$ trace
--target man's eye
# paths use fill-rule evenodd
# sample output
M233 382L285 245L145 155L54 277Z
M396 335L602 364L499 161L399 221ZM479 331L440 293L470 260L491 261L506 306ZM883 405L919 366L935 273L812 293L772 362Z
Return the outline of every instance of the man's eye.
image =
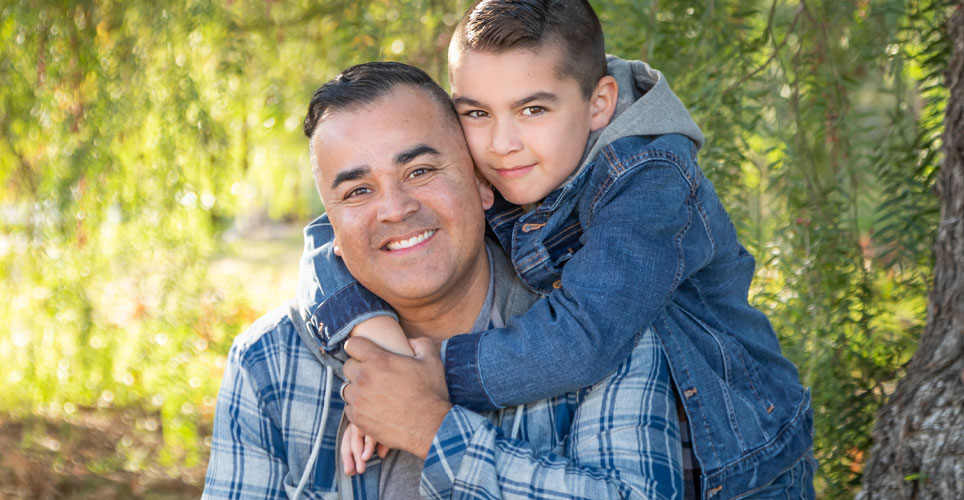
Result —
M419 177L428 173L432 171L433 169L429 167L419 167L412 170L408 175L409 178Z
M529 106L524 108L522 114L526 116L532 116L539 115L544 113L548 110L541 106Z
M372 191L366 187L359 187L349 191L344 198L347 199L366 194L370 193Z
M462 115L472 118L483 118L488 116L487 112L480 110L470 110L462 113Z

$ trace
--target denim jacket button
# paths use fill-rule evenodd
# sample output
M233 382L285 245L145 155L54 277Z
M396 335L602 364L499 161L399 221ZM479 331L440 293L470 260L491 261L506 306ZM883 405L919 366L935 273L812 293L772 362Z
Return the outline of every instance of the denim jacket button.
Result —
M561 289L562 285L561 284L561 280L556 280L552 285L554 289Z

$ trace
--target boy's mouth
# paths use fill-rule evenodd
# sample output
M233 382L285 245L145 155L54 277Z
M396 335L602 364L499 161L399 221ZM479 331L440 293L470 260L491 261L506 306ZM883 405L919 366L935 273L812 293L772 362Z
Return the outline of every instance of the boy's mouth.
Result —
M536 164L534 163L527 165L504 168L496 168L494 169L499 176L505 178L515 178L520 177L527 174L534 168Z

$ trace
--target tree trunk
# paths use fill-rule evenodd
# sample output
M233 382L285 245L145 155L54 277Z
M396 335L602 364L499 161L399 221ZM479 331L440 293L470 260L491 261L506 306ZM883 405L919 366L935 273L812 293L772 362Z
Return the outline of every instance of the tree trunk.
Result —
M940 199L941 215L935 246L934 284L930 294L926 325L918 349L908 364L907 373L886 405L881 408L873 434L874 443L863 476L863 491L856 497L862 500L923 498L930 499L964 499L964 3L959 3L948 23L949 36L953 47L949 65L945 75L949 93L943 133L944 162L935 188Z

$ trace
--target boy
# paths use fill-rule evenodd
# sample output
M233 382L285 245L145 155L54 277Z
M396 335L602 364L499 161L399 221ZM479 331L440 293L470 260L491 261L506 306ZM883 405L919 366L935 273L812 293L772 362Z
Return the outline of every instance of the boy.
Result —
M611 58L607 67L599 21L585 0L493 0L476 3L457 26L448 54L452 95L471 153L480 173L495 187L496 203L485 215L525 285L545 296L524 314L509 320L506 328L453 337L442 346L451 402L479 411L526 403L589 385L609 374L628 354L640 332L651 326L661 342L689 429L700 475L696 493L701 497L732 498L780 491L812 499L812 412L807 391L800 386L795 366L783 357L769 321L746 301L755 262L737 241L734 228L694 159L704 137L660 74L644 64ZM318 288L304 291L317 305L309 322L329 350L337 351L349 330L367 337L365 319L393 314L382 302L352 281L338 262L310 260L319 253L308 244L305 263L319 276ZM379 318L375 341L401 343L401 334L384 330L385 318ZM386 252L431 244L431 233L421 240L389 243ZM335 316L350 307L358 313L351 317Z

